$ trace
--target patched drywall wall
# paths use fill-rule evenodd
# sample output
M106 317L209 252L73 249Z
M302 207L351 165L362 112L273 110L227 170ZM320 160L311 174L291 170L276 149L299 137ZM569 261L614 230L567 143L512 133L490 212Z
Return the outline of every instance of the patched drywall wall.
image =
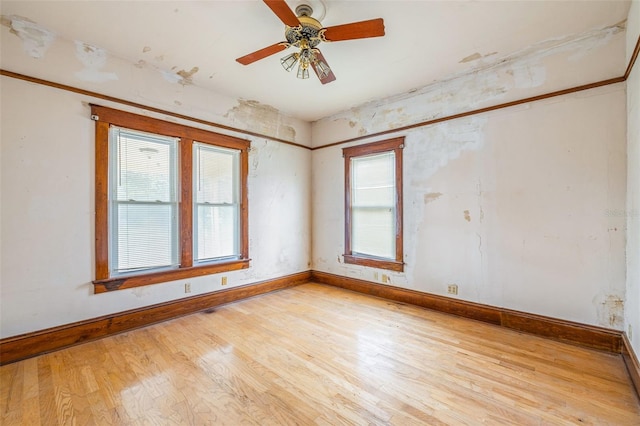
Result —
M89 97L1 76L1 144L0 181L1 187L0 220L2 267L0 273L1 283L0 338L122 311L291 274L308 270L310 258L310 150L260 138L251 138L252 145L249 155L248 197L249 205L249 254L252 261L249 269L176 281L109 293L93 294L94 264L94 123L90 118ZM191 294L184 294L184 282L191 282ZM139 113L134 109L115 104L110 106ZM228 276L228 285L221 287L221 276Z
M226 113L224 117L229 119L233 125L244 123L251 123L252 130L259 133L273 135L281 139L292 141L296 141L296 128L286 123L277 109L254 100L246 100L240 99L235 106Z
M459 298L619 329L637 325L639 314L633 298L638 296L638 280L624 278L624 228L629 211L624 194L625 158L624 85L616 85L404 132L407 137L405 181L405 248L407 268L404 274L389 273L391 284L443 295L448 284L459 284ZM505 58L487 51L460 59L476 68L447 81L359 107L309 125L250 99L237 99L200 89L192 82L203 75L197 63L174 64L146 45L135 62L116 57L87 41L62 39L24 17L2 17L1 68L306 145L319 145L396 128L439 117L619 76L626 65L624 25L637 28L637 20L534 45ZM0 338L12 335L183 297L184 280L99 295L92 295L93 263L93 125L88 116L88 101L128 110L116 104L2 77L2 122L0 168L1 293ZM250 269L229 273L229 287L298 272L309 268L372 280L379 271L343 263L343 166L340 146L308 152L254 136L250 160ZM193 295L220 289L219 275L190 279ZM626 87L638 87L637 68ZM310 262L310 231L314 233L312 266ZM626 99L637 110L638 95ZM634 333L634 346L639 353L638 333ZM309 222L312 190L313 227ZM309 176L311 157L314 177Z
M461 74L406 93L368 103L314 122L312 128L312 138L314 147L384 131L396 129L422 122L555 91L617 77L623 74L626 63L624 59L626 20L615 25L557 39L546 40L504 57L496 55L474 55L474 67ZM463 58L469 63L471 57Z
M448 284L458 284L460 299L617 329L623 326L625 291L625 216L617 213L625 210L626 157L625 152L625 88L623 83L402 132L406 136L404 154L404 273L386 272L392 285L446 296ZM314 150L312 164L313 199L313 269L373 281L382 274L380 270L342 263L344 226L344 160L341 155L342 145Z
M10 33L16 36L20 39L24 52L29 56L36 59L42 58L53 42L56 37L54 32L40 26L36 23L24 17L12 15L7 17L3 15L0 19L2 26L8 28Z
M626 127L625 84L620 83L394 133L395 129L446 116L621 76L626 66L624 59L626 21L613 26L554 40L548 40L496 61L495 55L479 53L462 59L467 62L479 62L475 70L412 92L363 105L313 123L312 136L315 147L360 136L360 141L314 150L312 159L313 269L373 281L382 276L379 269L343 264L344 215L343 147L404 135L404 273L386 272L392 285L447 296L447 285L458 284L460 299L622 330L627 302L625 278L626 180ZM369 134L391 131L386 136L364 137Z
M76 57L82 64L84 68L74 74L80 80L95 82L103 82L111 80L117 80L118 78L115 72L106 72L102 70L107 64L108 54L106 50L80 41L75 41L76 51Z
M246 135L129 107L116 103L67 92L2 76L1 105L2 109L1 220L2 248L0 338L184 297L184 282L189 281L192 287L189 296L221 289L220 274L93 296L94 262L93 252L94 124L90 119L89 102L246 138ZM64 39L24 17L1 16L1 60L3 69L192 117L304 145L310 145L310 124L284 115L269 106L232 98L200 88L192 83L199 70L197 64L172 64L145 47L143 54L156 56L151 65L143 60L132 63L86 41ZM259 137L251 137L249 184L249 234L251 265L249 269L227 273L227 288L308 270L310 262L310 151Z
M636 63L627 81L627 136L628 164L627 187L627 205L624 214L627 220L627 272L625 322L624 329L627 333L636 354L640 355L640 61ZM640 37L640 1L636 0L632 3L629 15L629 23L627 37L627 60L631 57Z

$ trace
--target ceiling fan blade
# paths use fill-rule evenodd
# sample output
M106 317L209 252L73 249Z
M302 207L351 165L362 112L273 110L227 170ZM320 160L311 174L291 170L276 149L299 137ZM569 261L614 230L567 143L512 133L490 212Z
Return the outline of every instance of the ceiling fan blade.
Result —
M312 62L311 65L314 70L320 81L323 85L331 82L335 80L336 78L332 70L330 69L328 74L323 78L321 78L321 73L318 68L317 62ZM317 49L316 49L315 53L317 60L323 62L328 68L328 64L322 53Z
M290 27L295 27L300 25L299 21L297 17L284 0L263 0L266 4L278 17L284 24Z
M259 60L279 52L288 48L289 44L286 42L279 42L244 56L236 59L237 62L244 65L248 65Z
M377 37L385 35L384 23L382 18L375 19L334 26L328 27L324 29L324 39L327 41L339 41L363 38Z

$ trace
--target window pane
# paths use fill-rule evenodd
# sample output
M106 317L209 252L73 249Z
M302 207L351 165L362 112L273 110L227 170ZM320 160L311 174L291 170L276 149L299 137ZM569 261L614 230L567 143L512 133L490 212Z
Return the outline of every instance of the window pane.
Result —
M237 235L235 231L237 227L238 214L236 205L223 206L197 205L197 220L196 251L195 260L201 260L235 256L239 255Z
M352 252L372 256L395 259L395 153L393 151L384 153L351 158L352 188Z
M199 203L207 202L213 204L232 203L236 202L236 182L234 170L235 164L237 164L239 152L215 148L202 144L195 144L196 173L195 178L195 201Z
M120 129L115 129L116 149L116 160L115 180L118 200L155 201L173 201L175 196L173 160L176 141L170 138L156 137L140 132L136 132Z
M111 261L110 270L114 275L136 270L178 266L178 239L177 235L178 221L177 213L178 205L176 198L177 190L177 139L112 127L110 140L111 148L110 186L111 202Z
M134 269L177 266L177 255L174 249L174 226L176 214L173 205L167 204L118 204L117 209L117 250L114 255L116 263L114 269L118 272L125 272Z
M392 207L395 202L395 165L394 152L387 152L380 154L353 158L351 166L353 179L352 185L353 201L352 199L353 206L385 206Z
M208 144L194 143L194 226L194 261L203 261L228 257L240 257L240 246L239 242L240 232L239 201L240 197L239 184L239 167L240 151L214 147Z
M352 213L352 251L356 253L379 257L395 259L395 214L393 209L385 208L353 208Z

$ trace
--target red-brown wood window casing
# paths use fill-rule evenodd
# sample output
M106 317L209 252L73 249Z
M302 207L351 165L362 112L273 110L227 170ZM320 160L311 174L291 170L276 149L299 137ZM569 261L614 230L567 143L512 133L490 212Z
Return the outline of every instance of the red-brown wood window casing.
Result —
M391 139L342 149L345 162L345 252L343 256L345 263L354 264L401 272L404 268L403 257L403 199L402 178L403 174L402 163L402 154L404 146L404 136ZM394 151L395 157L395 184L396 188L395 195L396 212L395 233L395 259L390 259L354 254L352 250L352 198L351 185L352 181L351 170L351 158L381 153Z
M248 268L250 260L248 250L248 207L247 186L249 141L215 133L204 130L100 106L91 105L91 115L96 120L95 135L95 254L96 279L93 281L95 294L110 291L235 270ZM180 190L179 219L180 267L172 270L151 272L134 275L113 277L109 276L109 203L108 199L109 183L109 129L112 125L130 129L179 138L180 168L179 174ZM192 150L194 141L240 151L240 258L209 263L201 266L193 266L193 187Z

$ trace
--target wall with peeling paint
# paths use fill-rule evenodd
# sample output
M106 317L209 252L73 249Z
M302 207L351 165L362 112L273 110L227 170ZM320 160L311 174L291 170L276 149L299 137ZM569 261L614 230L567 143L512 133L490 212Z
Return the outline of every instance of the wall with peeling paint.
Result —
M639 149L637 113L626 123L626 115L638 109L640 86L637 67L627 85L619 84L403 132L406 136L405 169L405 274L390 273L392 285L443 295L448 284L459 284L459 298L618 329L640 328L638 307L639 289L638 218L627 215L640 201L637 157ZM121 58L85 41L63 39L25 19L3 17L0 65L3 69L302 144L316 146L393 129L444 116L620 76L626 64L624 23L582 34L541 42L497 61L493 54L473 54L463 60L474 65L473 70L421 89L364 105L310 124L282 114L270 106L201 89L192 83L200 70L197 64L163 64L164 58L145 46L137 63ZM184 280L93 296L93 123L89 119L89 102L156 116L121 105L2 77L0 153L1 293L0 338L183 297ZM343 263L343 161L340 146L313 151L252 137L249 184L251 269L229 273L229 287L312 269L372 280L376 270ZM219 275L190 279L193 295L219 289ZM629 267L632 272L625 280L625 226L628 220ZM629 189L625 194L627 130L629 134ZM638 34L638 19L629 22L629 34ZM631 339L640 354L640 329ZM630 16L639 11L635 1Z
M91 281L94 277L93 241L94 199L94 126L88 105L94 99L67 92L2 76L1 115L1 238L2 267L0 272L2 308L0 315L0 338L185 297L184 282L190 281L193 295L221 289L220 274L95 295ZM302 148L253 137L249 159L249 234L251 265L250 269L222 274L229 277L227 288L308 270L310 257L310 151ZM140 113L134 109L114 104L109 106Z
M312 140L315 147L338 141L360 137L409 125L542 94L574 87L620 76L624 71L625 22L613 26L563 38L544 41L496 61L495 57L477 59L477 63L471 70L417 90L372 102L314 122L312 126Z
M1 176L2 193L1 216L2 247L0 338L184 297L184 280L101 295L93 295L91 281L94 277L93 240L94 123L90 120L89 102L176 122L180 120L73 93L2 77L1 108L1 139L2 143ZM270 106L209 91L193 85L193 77L200 69L194 64L160 66L164 59L156 56L152 65L141 59L136 63L114 56L102 48L83 41L64 39L25 18L2 16L1 65L3 69L192 117L304 145L310 146L310 123L281 114ZM262 138L252 137L249 177L249 233L251 265L250 269L228 273L227 288L308 270L310 262L310 151ZM189 279L193 295L221 289L219 275ZM248 136L189 122L183 123L241 137ZM141 55L155 55L146 46Z
M0 44L1 51L0 62L2 69L106 95L252 132L258 133L303 145L310 145L310 123L280 113L272 107L252 100L239 99L204 89L193 84L193 76L199 72L199 67L193 64L178 65L166 62L160 55L149 61L142 59L135 63L113 55L99 46L83 41L65 39L23 17L2 15ZM155 55L149 47L145 47L140 56Z
M624 324L625 285L626 127L625 85L621 83L360 141L358 144L406 134L404 161L404 273L388 273L392 285L446 296L447 285L457 283L461 299L621 330ZM541 51L530 52L491 69L478 71L408 94L365 105L312 124L314 146L405 126L432 118L619 76L624 58L624 35L617 26ZM354 143L315 150L312 157L313 269L373 281L382 276L380 270L342 263L344 241L343 160L340 149Z
M628 120L627 124L628 152L627 199L626 215L627 219L627 274L625 324L624 329L627 333L636 354L640 355L640 62L637 62L627 82L627 112ZM640 36L640 1L636 0L632 4L629 14L629 21L627 37L627 60L631 56Z

